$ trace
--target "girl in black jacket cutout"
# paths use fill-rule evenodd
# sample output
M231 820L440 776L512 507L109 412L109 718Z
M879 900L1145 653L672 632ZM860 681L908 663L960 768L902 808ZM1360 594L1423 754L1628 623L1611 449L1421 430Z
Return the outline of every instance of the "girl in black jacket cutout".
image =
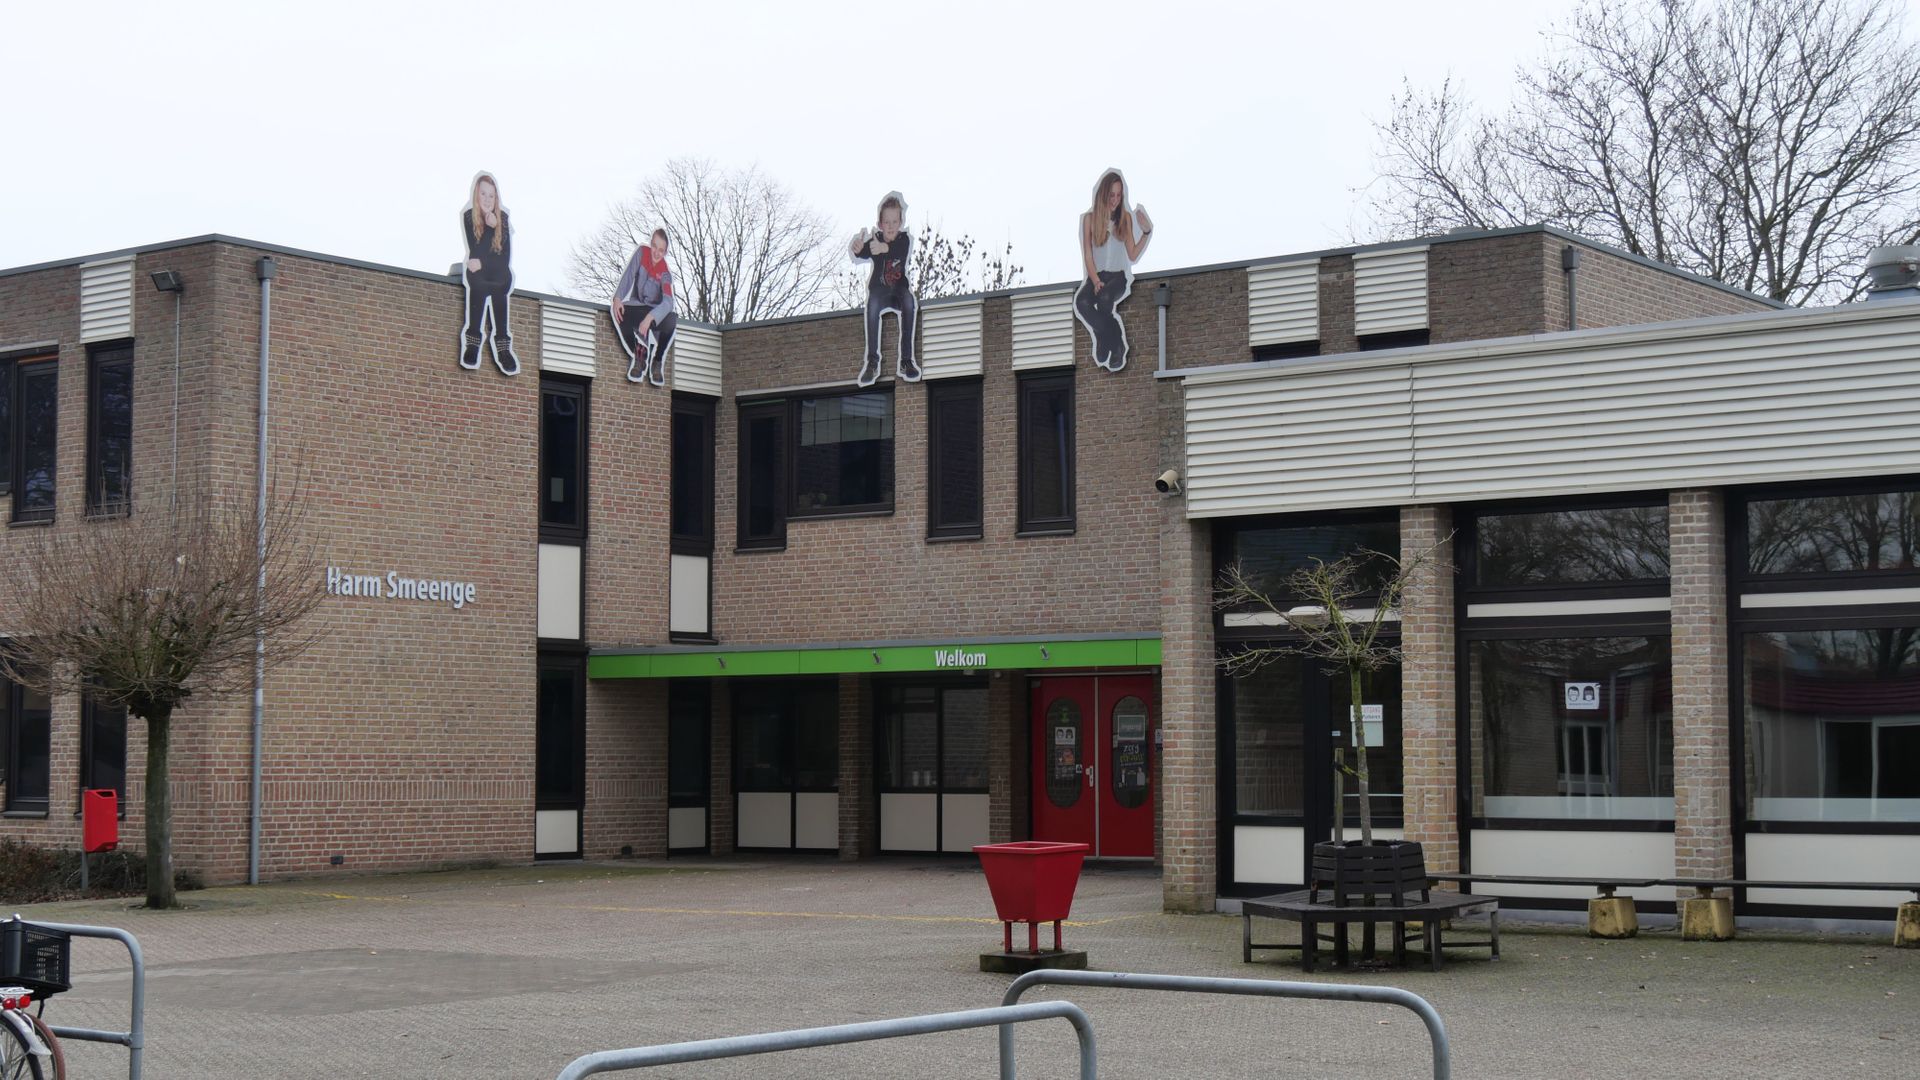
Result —
M507 213L500 203L496 181L490 173L480 172L473 181L469 204L461 213L462 233L466 241L467 255L462 275L466 290L466 309L460 365L472 371L480 366L482 343L490 345L493 360L503 375L512 376L519 373L519 363L512 347L508 301L512 290L511 255L511 229Z

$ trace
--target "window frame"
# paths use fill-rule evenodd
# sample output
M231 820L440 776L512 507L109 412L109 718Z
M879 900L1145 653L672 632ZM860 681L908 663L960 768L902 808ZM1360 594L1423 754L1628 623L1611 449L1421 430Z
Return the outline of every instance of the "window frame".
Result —
M579 545L588 538L589 500L590 384L588 380L560 373L542 373L539 380L540 402L539 416L537 518L540 541ZM548 522L546 490L550 477L548 466L545 425L549 394L575 399L578 412L578 431L574 449L574 466L578 480L576 520L572 523Z
M127 516L131 514L133 469L133 408L134 342L129 340L90 345L87 350L86 511L89 517ZM122 483L123 497L109 502L103 496L104 479L102 437L101 379L106 369L123 366L126 371L128 394L126 423L127 443Z
M0 432L0 437L6 440L9 458L4 485L0 492L9 496L11 522L16 524L43 523L55 520L58 503L58 442L59 358L57 353L34 352L16 356L0 363L0 378L5 380L9 400L6 430ZM21 503L25 485L26 432L22 417L22 404L26 395L27 379L31 378L50 378L55 402L55 412L52 454L52 470L55 482L51 505L23 510Z
M1727 589L1738 613L1738 596L1742 593L1776 593L1846 591L1920 587L1920 569L1898 569L1801 572L1777 574L1753 574L1750 569L1749 504L1754 501L1774 501L1796 498L1840 497L1920 489L1920 475L1907 474L1841 482L1762 485L1729 490L1725 497L1727 555Z
M796 394L784 399L788 410L784 435L785 472L785 513L788 520L872 516L885 516L893 513L898 499L897 401L892 384L867 387L844 388ZM887 440L896 448L888 485L890 495L885 501L859 504L844 504L818 508L800 508L798 497L798 474L800 413L804 403L864 395L881 396L887 400L888 427L896 430Z
M48 746L46 791L39 795L21 795L18 772L20 762L19 741L21 726L25 721L24 712L25 687L0 676L0 694L5 696L4 732L0 732L0 742L4 742L4 766L0 773L0 782L4 783L4 803L0 803L0 813L10 817L46 818L50 811L53 782L52 729L52 711L50 698L45 721Z
M1077 530L1077 395L1073 368L1050 368L1039 371L1021 373L1017 380L1017 504L1016 537L1029 537L1073 535ZM1067 396L1066 462L1063 480L1065 517L1042 518L1031 512L1031 486L1028 474L1028 424L1033 396L1064 387Z
M927 541L978 540L984 537L985 436L984 423L984 378L976 376L933 381L927 385ZM941 455L942 437L940 415L942 406L956 399L972 403L975 437L972 448L975 484L970 521L944 522L939 520L942 497L943 460Z
M1668 495L1663 490L1594 498L1580 496L1456 506L1455 532L1456 594L1464 602L1459 615L1465 617L1464 603L1543 602L1600 599L1633 599L1666 597L1671 595L1671 515ZM1479 566L1478 536L1481 517L1515 516L1566 511L1623 509L1655 506L1669 510L1669 576L1659 579L1483 586L1475 583Z
M790 472L787 445L790 439L791 416L786 398L740 401L736 414L736 552L784 550L786 545L788 513L787 478ZM751 435L753 423L762 419L777 421L778 429L772 440L775 456L772 485L773 521L771 529L762 536L749 533L750 502L754 490L751 485L751 459L760 446Z
M693 416L704 422L706 435L699 460L689 466L693 474L689 481L701 487L699 512L701 531L693 533L674 531L674 487L680 482L682 465L677 456L670 462L669 501L670 554L712 556L715 544L716 442L717 400L711 397L676 391L673 395L670 423L677 423L680 416ZM670 431L670 444L677 449L677 437Z
M118 712L121 732L121 783L112 789L117 792L118 817L124 821L127 815L127 796L126 792L128 736L130 718L125 706L113 707L104 706L89 693L82 697L80 714L81 718L78 787L76 798L81 798L85 790L102 788L94 771L95 764L93 743L95 726L102 718L103 713ZM76 805L75 815L81 814L81 807Z
M1221 519L1212 533L1212 561L1216 570L1230 564L1233 560L1237 537L1240 533L1317 527L1336 528L1347 526L1387 525L1394 529L1397 549L1400 529L1398 508L1363 508L1354 510L1312 511ZM1216 641L1241 644L1261 642L1290 632L1286 626L1226 626L1226 617L1234 612L1216 609L1213 618ZM1355 599L1357 603L1370 602L1377 598L1376 592Z

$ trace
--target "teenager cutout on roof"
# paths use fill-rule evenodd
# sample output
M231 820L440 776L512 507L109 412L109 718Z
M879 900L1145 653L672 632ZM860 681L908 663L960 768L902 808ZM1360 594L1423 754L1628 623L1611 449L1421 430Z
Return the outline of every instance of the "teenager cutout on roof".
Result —
M490 172L477 172L470 186L470 198L459 217L468 255L461 270L466 297L460 366L473 371L481 366L483 345L490 347L493 361L503 375L513 376L519 373L519 363L512 347L509 307L513 281L511 269L511 228L508 213L501 203L497 182Z
M866 388L877 382L881 373L881 318L888 313L896 314L898 355L896 375L904 382L918 382L922 372L914 356L915 324L918 304L912 294L909 270L912 236L903 229L905 205L902 195L894 190L880 202L875 230L862 229L850 242L850 253L855 260L871 263L865 319L865 356L856 384Z
M667 355L678 323L672 280L667 260L669 239L665 229L655 228L647 244L636 248L625 268L610 303L610 314L619 340L630 359L627 377L630 382L664 386Z
M1075 294L1074 312L1093 340L1093 360L1097 366L1117 373L1127 363L1128 343L1117 309L1130 293L1133 279L1133 265L1145 251L1154 226L1144 207L1129 208L1125 181L1119 169L1111 168L1103 172L1093 192L1092 208L1080 218L1080 242L1083 259L1083 278Z

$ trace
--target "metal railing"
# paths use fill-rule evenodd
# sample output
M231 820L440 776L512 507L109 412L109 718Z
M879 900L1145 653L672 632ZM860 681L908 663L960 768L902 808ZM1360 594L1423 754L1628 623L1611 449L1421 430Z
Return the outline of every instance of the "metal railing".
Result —
M1017 1023L1062 1017L1072 1025L1078 1039L1081 1080L1097 1080L1097 1052L1091 1024L1085 1013L1071 1002L1053 1001L933 1014L867 1022L598 1052L578 1057L559 1074L558 1080L574 1080L595 1074L673 1064L738 1057L984 1027L1000 1027L1004 1033Z
M1056 985L1363 1002L1394 1005L1413 1011L1425 1023L1432 1045L1433 1075L1436 1080L1450 1080L1450 1045L1438 1012L1423 998L1406 990L1390 987L1128 973L1058 970L1039 970L1022 975L1011 984L1003 999L1004 1006L1013 1006L1027 990L1039 985ZM1010 1025L1002 1025L999 1035L1001 1080L1015 1079L1014 1032Z
M142 949L134 935L122 929L110 927L36 921L32 924L64 932L72 936L117 940L127 948L132 963L130 1031L121 1032L53 1025L49 1025L56 1038L109 1043L126 1047L129 1054L128 1080L141 1080L144 1039L144 961Z

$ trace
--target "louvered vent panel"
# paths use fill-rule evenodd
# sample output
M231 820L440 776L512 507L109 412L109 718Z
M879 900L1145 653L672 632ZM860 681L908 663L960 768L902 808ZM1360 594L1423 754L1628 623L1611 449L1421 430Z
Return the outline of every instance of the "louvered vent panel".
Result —
M925 379L978 375L982 373L982 324L983 302L978 299L959 303L921 307L920 312L920 361Z
M1359 254L1354 256L1355 332L1359 336L1422 329L1428 327L1427 278L1428 251L1423 247Z
M1317 340L1319 336L1318 260L1249 268L1248 273L1249 344L1257 346Z
M570 373L590 377L595 376L595 332L598 319L605 317L605 309L580 307L547 301L541 304L541 368L546 370Z
M1011 314L1012 366L1015 370L1071 365L1074 361L1074 333L1073 294L1070 289L1056 292L1022 294L1013 297Z
M133 336L133 280L134 260L132 255L81 265L81 340L85 342L109 340Z
M672 389L718 397L722 391L722 339L719 330L709 327L692 325L682 322L675 333L668 370Z

